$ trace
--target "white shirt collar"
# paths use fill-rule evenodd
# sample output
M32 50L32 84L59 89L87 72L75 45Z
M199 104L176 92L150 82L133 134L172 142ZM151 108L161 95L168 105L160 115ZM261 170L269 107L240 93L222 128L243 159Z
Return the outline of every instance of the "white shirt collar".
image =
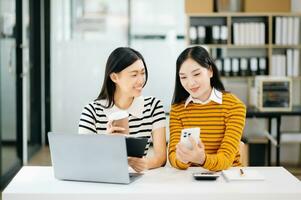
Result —
M211 92L210 97L205 101L201 101L197 99L194 98L190 95L187 99L184 106L185 106L186 109L186 106L191 102L201 104L206 104L210 102L211 101L213 101L219 104L222 104L222 92L219 91L214 88L213 88Z
M129 108L124 111L126 111L133 116L138 118L142 118L143 117L144 103L144 97L142 96L138 96L140 97L135 97L132 103ZM104 114L108 117L111 114L115 112L117 112L123 110L117 107L118 106L113 105L113 107L109 108L103 108L103 110ZM107 105L107 100L100 100L100 103L103 105Z

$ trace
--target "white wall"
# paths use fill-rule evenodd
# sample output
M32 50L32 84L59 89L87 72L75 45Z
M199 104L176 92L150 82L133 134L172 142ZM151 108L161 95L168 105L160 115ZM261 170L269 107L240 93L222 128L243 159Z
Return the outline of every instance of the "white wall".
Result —
M149 70L149 79L143 93L146 96L155 96L163 101L164 108L166 112L169 112L174 88L175 76L176 60L179 54L185 49L186 45L185 39L179 40L175 37L178 35L184 35L185 31L185 25L184 0L167 0L163 1L157 0L132 0L131 31L132 35L165 35L166 39L153 39L149 40L137 39L133 39L131 46L141 52L145 59Z
M95 34L89 39L76 35L76 38L71 38L72 32L70 28L70 10L71 8L69 0L54 0L52 4L52 30L56 30L52 35L51 46L52 44L51 77L51 115L52 131L76 132L80 115L84 105L96 98L101 88L106 60L112 50L119 46L126 46L127 42L127 22L126 18L127 10L127 0L118 0L119 4L115 1L107 1L110 9L115 15L108 20L106 30L101 37L95 38ZM157 0L155 1L136 0L132 2L132 18L133 22L132 27L132 34L163 34L168 36L166 40L153 40L149 41L133 40L131 46L141 52L145 58L149 71L149 80L142 94L155 96L163 100L165 111L169 110L173 90L175 61L179 53L185 48L185 44L184 40L176 41L176 34L184 35L185 25L184 23L185 17L184 13L178 14L183 8L183 0L175 2L171 0L161 2ZM165 85L157 81L165 79ZM117 17L122 15L123 19ZM170 7L167 12L166 7Z
M134 41L132 47L141 52L144 57L146 61L149 73L149 78L146 86L143 91L143 95L148 96L155 96L163 101L163 105L166 112L169 112L174 88L175 70L175 62L177 57L180 53L186 46L184 41L178 41L170 42L163 40L151 40L147 41Z
M109 11L110 14L106 17L105 29L99 33L102 37L91 38L85 35L83 37L71 38L72 33L71 28L70 10L71 8L69 0L52 0L51 27L52 32L51 45L51 117L52 131L72 132L77 133L79 118L82 110L85 105L97 97L101 87L105 66L106 60L112 50L119 46L126 46L127 42L127 7L126 0L120 0L108 1Z

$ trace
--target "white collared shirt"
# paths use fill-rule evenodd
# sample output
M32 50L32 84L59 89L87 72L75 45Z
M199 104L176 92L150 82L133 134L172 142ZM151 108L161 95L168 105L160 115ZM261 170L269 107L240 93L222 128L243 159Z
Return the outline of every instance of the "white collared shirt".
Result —
M137 118L141 118L143 117L144 105L144 98L143 96L139 96L139 97L134 98L133 102L127 110L124 111L126 111L131 115ZM103 111L107 117L113 113L116 112L121 111L123 110L117 107L118 106L113 105L113 107L105 109L104 107ZM107 103L107 101L106 100L102 100L99 102L103 105L106 105Z
M206 101L202 101L198 99L193 98L191 95L188 97L185 103L184 107L186 108L189 103L191 102L199 104L206 104L210 102L211 101L213 101L219 104L222 104L222 92L219 91L214 88L213 88L211 92L210 96Z

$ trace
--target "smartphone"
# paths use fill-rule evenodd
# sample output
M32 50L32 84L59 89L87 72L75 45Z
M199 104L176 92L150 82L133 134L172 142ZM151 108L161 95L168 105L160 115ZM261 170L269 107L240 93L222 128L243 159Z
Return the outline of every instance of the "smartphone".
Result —
M192 137L196 143L197 144L199 143L200 137L200 128L187 128L189 129L184 129L181 131L181 135L180 142L184 144L187 148L191 149L193 148L191 142L189 141L189 137Z
M193 173L193 175L194 179L199 180L216 180L220 175L216 173L212 172L197 172Z

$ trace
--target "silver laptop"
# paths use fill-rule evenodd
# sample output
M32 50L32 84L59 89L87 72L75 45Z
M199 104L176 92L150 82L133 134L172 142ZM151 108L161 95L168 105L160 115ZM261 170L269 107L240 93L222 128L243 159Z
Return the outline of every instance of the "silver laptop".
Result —
M68 180L115 183L119 183L128 184L141 175L136 173L130 174L128 170L127 152L126 147L125 137L121 135L98 135L94 134L88 135L76 134L56 133L50 132L48 135L52 163L54 170L54 174L57 179Z

